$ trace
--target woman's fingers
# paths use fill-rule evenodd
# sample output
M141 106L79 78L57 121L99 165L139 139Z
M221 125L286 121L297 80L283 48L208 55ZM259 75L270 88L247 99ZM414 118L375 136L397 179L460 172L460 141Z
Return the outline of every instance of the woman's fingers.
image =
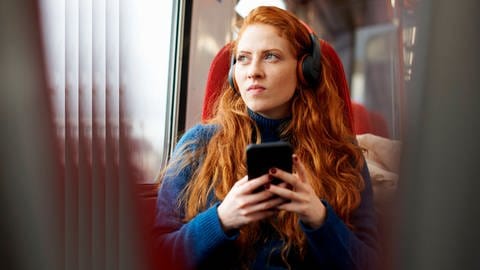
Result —
M295 174L289 173L277 168L274 168L270 169L269 173L271 177L275 177L283 181L288 189L301 190L302 190L302 182L307 182L305 181L301 181L299 180L297 175Z
M306 172L306 170L302 162L301 162L296 154L294 154L292 155L293 165L299 178L302 182L306 182L307 177Z
M303 164L299 159L296 154L293 154L292 157L294 167L296 171L294 174L286 172L278 168L274 168L270 169L269 173L271 177L275 177L281 179L286 185L287 189L292 189L297 191L301 191L305 189L305 185L308 185L307 180L308 174L307 176L306 170Z
M238 181L237 183L241 181L237 187L242 194L247 194L251 193L260 187L262 187L267 184L270 183L270 178L268 174L266 174L257 178L249 180L245 177ZM235 183L234 187L237 185Z
M245 177L237 181L217 209L220 221L224 230L228 231L229 230L240 227L251 222L260 220L269 217L279 210L274 209L283 202L281 198L271 198L275 195L262 187L270 182L270 178L268 174L263 176L250 180ZM253 192L258 189L262 190L258 192Z
M284 198L278 197L273 197L272 199L273 194L271 192L265 191L264 192L269 194L269 199L265 200L262 202L254 204L252 204L248 207L244 208L245 213L243 214L248 215L252 213L271 210L276 208L278 206L286 202Z
M248 207L243 209L241 213L245 218L246 222L248 223L264 219L272 216L278 213L279 209L278 207L286 202L286 200L282 198L278 197L274 197L257 204L253 204ZM272 196L271 192L269 196ZM269 191L264 191L267 192Z
M234 185L234 187L238 187L244 184L248 181L248 176L244 176L244 177L237 181Z
M257 178L249 180L245 177L238 181L232 188L232 190L235 195L235 203L238 207L242 209L242 214L246 214L243 210L247 209L247 214L257 210L264 210L272 207L266 207L262 205L258 206L257 205L263 202L268 200L275 195L270 192L265 190L265 187L269 186L270 182L270 176L266 174ZM256 206L252 211L249 207L252 205ZM266 202L267 204L271 204L273 202Z
M283 187L278 185L271 185L268 190L270 192L284 199L285 203L286 201L290 201L297 200L297 193L287 187Z

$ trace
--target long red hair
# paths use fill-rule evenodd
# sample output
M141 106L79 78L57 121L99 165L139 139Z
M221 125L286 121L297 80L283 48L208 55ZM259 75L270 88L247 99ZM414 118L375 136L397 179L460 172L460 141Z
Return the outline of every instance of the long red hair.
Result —
M312 89L298 83L297 89L292 101L291 112L291 121L281 131L280 137L293 145L294 151L310 173L310 183L319 197L326 200L345 223L353 229L350 220L350 214L360 203L360 193L365 186L360 173L363 163L361 149L354 144L355 139L344 111L344 101L339 95L331 62L322 55L322 71L321 82L318 88ZM210 206L211 193L218 200L223 200L236 181L247 175L245 149L254 137L259 144L261 137L255 122L249 117L247 107L237 92L226 83L218 101L213 118L207 123L217 125L217 131L209 142L197 148L195 152L185 151L182 156L181 164L186 165L202 159L201 165L194 169L193 175L180 199L180 203L185 210L185 221L190 220ZM279 35L289 41L298 59L308 52L311 45L309 32L296 17L287 11L272 7L258 7L247 16L239 33L237 41L242 38L242 34L247 27L253 24L267 24L275 27ZM266 222L274 228L285 242L282 252L283 259L288 263L287 258L289 251L294 250L296 254L304 255L307 240L298 225L298 218L295 214L281 211L277 217ZM246 226L241 229L237 247L241 253L248 258L253 258L256 251L250 247L252 243L260 243L265 238L257 223ZM233 48L235 54L236 42Z

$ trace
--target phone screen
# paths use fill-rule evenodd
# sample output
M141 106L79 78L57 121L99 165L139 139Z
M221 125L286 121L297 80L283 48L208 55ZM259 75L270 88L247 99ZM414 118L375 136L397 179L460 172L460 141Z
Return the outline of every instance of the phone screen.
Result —
M293 153L291 145L287 142L281 141L273 142L257 144L251 144L247 146L247 159L248 179L253 179L268 173L270 168L275 167L288 172L292 172L292 153ZM273 179L271 184L278 184L281 180L277 179Z

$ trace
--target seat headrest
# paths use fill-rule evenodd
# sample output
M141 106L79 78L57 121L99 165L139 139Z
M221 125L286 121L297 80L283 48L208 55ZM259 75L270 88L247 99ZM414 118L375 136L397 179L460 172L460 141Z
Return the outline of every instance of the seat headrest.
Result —
M208 74L206 84L204 100L202 108L202 121L205 121L211 118L213 114L215 103L219 96L226 82L228 72L230 67L231 53L231 48L234 43L227 43L216 55L211 63Z

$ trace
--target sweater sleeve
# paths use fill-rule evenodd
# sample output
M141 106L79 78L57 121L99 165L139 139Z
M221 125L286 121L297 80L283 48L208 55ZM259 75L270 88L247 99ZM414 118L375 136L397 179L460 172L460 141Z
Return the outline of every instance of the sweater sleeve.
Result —
M156 220L155 222L156 250L164 263L171 266L180 269L191 269L195 268L216 249L220 247L223 243L234 240L236 236L227 236L222 229L217 212L218 203L214 204L209 208L199 214L188 222L183 222L184 212L178 201L180 195L190 179L192 172L192 165L179 170L172 168L167 172L158 192ZM182 155L179 151L184 144L189 143L186 152L198 147L198 141L207 138L211 132L203 126L198 125L188 131L180 140L173 155Z
M346 225L336 214L333 209L326 201L322 201L327 209L327 215L324 223L319 229L313 230L301 224L302 229L306 234L309 247L312 256L317 263L330 269L377 269L379 261L378 254L378 237L376 216L373 203L373 193L371 183L367 166L365 165L362 173L365 183L365 187L361 194L361 202L359 206L352 215L351 219L355 229L354 231L350 230Z

